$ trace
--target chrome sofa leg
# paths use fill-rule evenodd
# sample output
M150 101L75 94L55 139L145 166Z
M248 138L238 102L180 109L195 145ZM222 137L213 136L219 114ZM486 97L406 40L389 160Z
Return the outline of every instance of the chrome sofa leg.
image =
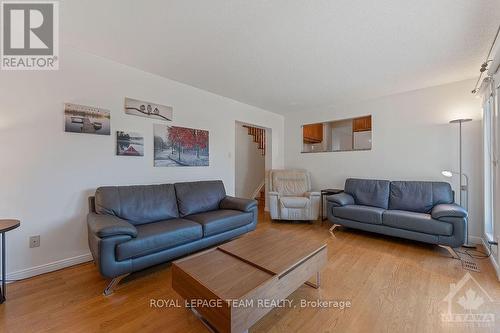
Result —
M437 245L447 250L454 259L456 259L461 260L461 259L455 250L456 249L451 248L450 246L442 245L439 244Z
M341 226L337 224L333 224L329 230L330 234L334 237L335 237L334 230L336 227Z
M129 273L127 273L120 276L113 278L108 284L104 290L103 294L106 296L107 296L111 295L114 291L114 288L119 284L122 279L131 274Z

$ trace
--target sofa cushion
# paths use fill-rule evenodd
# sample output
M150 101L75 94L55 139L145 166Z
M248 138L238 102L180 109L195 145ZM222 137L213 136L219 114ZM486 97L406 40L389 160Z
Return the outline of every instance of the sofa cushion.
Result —
M171 220L157 222L140 225L136 227L138 233L137 237L129 241L117 245L116 250L116 254L118 261L131 258L135 258L147 255L195 241L202 238L202 228L200 224L186 219L173 219Z
M95 196L95 206L97 214L104 214L116 216L122 219L126 220L135 225L170 219L179 217L177 206L177 201L174 186L173 184L163 184L159 185L116 186L99 187L96 191Z
M433 201L433 205L444 204L450 204L454 203L454 193L452 189L450 184L446 182L432 182Z
M409 181L408 181L395 181L390 184L389 210L403 210L424 213L430 213L433 207L438 204L448 204L453 202L453 193L451 187L448 183L442 182Z
M346 180L344 192L351 195L354 199L356 205L361 205L377 207L386 209L388 208L389 192L389 186L390 182L385 180L356 179L350 178Z
M189 215L218 209L220 203L226 196L225 188L221 180L215 181L204 181L192 182L176 183L175 188L180 216L183 217Z
M293 197L289 196L291 197L282 197L279 199L282 207L287 208L306 208L310 201L309 198L303 197Z
M397 210L388 210L383 213L382 222L383 225L389 226L401 229L409 230L434 235L450 236L453 232L453 228L452 224L432 219L431 214Z
M346 205L348 206L337 207L333 207L333 215L337 217L345 219L352 220L359 222L374 224L382 224L382 215L385 210L381 208L368 206L356 205Z
M433 206L432 184L431 182L415 181L397 181L391 182L390 186L389 209L394 210L400 210L424 213L430 213Z
M214 235L228 231L252 223L253 219L253 212L243 212L235 210L228 210L222 209L213 211L186 216L186 219L192 220L202 225L203 229L203 234L205 237Z

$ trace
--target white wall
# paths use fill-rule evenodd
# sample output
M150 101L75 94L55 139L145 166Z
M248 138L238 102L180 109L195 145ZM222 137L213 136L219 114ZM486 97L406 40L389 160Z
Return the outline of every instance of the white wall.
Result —
M244 128L242 123L237 122L235 126L236 143L235 160L236 165L235 172L235 192L236 196L246 198L252 198L253 194L265 179L265 155L262 154L262 150L258 149L258 145L253 141L253 136L249 135L247 128Z
M493 163L493 202L494 200L492 216L493 214L493 226L494 238L498 243L500 240L500 167L498 163L498 159L500 155L500 136L497 134L500 133L500 114L499 116L500 108L500 69L494 76L494 86L496 89L496 106L497 110L493 119L496 123L496 139L496 143L492 143L492 149L496 150L493 158L497 158L497 163ZM491 259L496 270L498 279L500 280L500 252L498 246L491 246L492 254ZM500 56L500 44L497 42L496 52L491 53L496 55L495 58Z
M229 195L235 192L235 120L272 129L272 137L267 139L272 145L271 168L298 167L312 171L314 188L341 187L347 177L430 180L445 180L440 174L441 169L458 169L458 129L448 124L448 120L460 117L473 117L475 121L464 126L464 169L471 179L471 234L480 236L482 223L481 152L480 102L469 94L474 81L467 81L410 92L332 109L290 114L285 120L278 115L64 46L61 51L61 70L52 72L0 72L0 218L21 218L22 224L20 228L7 234L7 269L12 277L24 277L34 272L31 268L42 265L41 272L51 263L88 254L86 227L87 198L100 185L146 184L204 179L223 179ZM123 104L125 96L174 106L174 125L206 129L210 131L210 167L153 168L153 124L158 121L123 114ZM368 151L301 154L302 143L301 124L349 118L373 114L373 149ZM63 102L70 102L111 109L112 136L65 133L63 127ZM140 158L115 157L115 134L116 130L134 130L145 136L145 156ZM28 249L29 235L41 235L41 248Z
M86 222L87 198L100 185L164 183L205 179L222 179L229 194L234 194L235 146L235 120L247 122L272 129L272 168L284 167L283 117L270 112L147 73L67 47L62 47L59 71L0 72L0 218L21 218L22 224L20 228L7 234L7 269L11 277L23 277L56 266L46 266L34 271L29 269L33 267L88 254ZM123 114L124 96L174 106L174 125L210 130L210 167L153 168L153 123L160 121ZM63 127L63 102L103 107L111 110L111 136L65 133ZM116 130L132 130L143 134L145 139L145 157L115 157L115 134ZM33 249L28 248L29 235L41 235L41 247Z
M346 177L375 178L394 180L425 180L448 181L441 174L441 170L458 169L458 126L448 124L449 120L469 116L475 120L464 125L464 172L470 176L470 234L480 237L482 228L482 165L481 110L479 100L473 97L470 92L474 86L474 79L456 83L409 92L349 105L345 105L330 109L292 114L285 118L285 163L288 168L304 168L311 171L314 189L343 187ZM301 154L302 143L301 124L319 122L363 116L367 114L372 114L373 132L373 147L371 151L330 152ZM456 190L457 181L453 181Z

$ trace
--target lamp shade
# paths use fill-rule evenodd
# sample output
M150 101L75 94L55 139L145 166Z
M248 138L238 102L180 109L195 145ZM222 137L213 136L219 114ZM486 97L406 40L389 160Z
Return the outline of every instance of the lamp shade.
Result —
M454 124L457 123L461 124L465 122L469 122L473 120L469 118L462 118L460 119L456 119L449 121L450 124Z
M447 170L443 170L441 173L442 175L446 177L451 178L453 175L452 171Z

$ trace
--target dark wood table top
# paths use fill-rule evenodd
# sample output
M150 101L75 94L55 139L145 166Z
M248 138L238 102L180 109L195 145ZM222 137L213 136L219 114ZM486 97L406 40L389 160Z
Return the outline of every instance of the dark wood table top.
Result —
M258 233L252 233L245 236L219 246L219 249L244 261L252 264L270 273L280 275L301 263L301 262L327 246L326 242L324 238L312 238L299 231L289 231L268 230Z
M0 233L6 232L14 229L20 226L20 222L19 220L11 219L0 219Z

